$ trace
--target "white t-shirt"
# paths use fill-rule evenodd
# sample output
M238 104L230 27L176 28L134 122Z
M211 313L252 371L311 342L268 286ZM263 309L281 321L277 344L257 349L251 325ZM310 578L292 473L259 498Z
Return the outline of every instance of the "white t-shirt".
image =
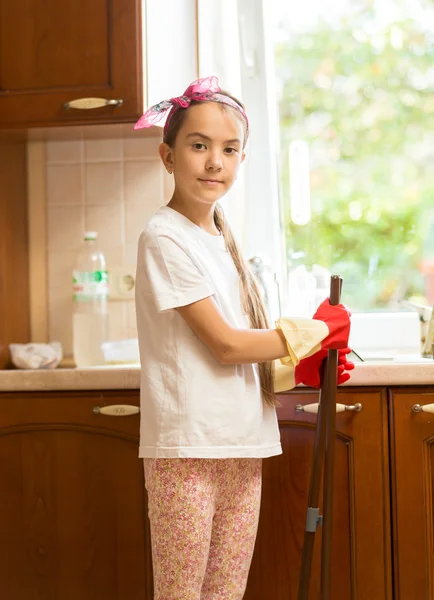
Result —
M240 280L231 256L226 249L223 236L211 235L171 208L163 206L150 220L139 241L136 287L136 306L141 362L141 419L139 456L156 458L185 457L207 458L266 457L282 453L275 409L261 399L257 364L221 365L174 308L213 296L223 316L234 328L249 328L248 319L241 307Z

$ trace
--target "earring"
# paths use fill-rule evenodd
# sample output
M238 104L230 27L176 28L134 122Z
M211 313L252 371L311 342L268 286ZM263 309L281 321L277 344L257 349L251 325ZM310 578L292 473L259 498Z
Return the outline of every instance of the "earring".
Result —
M167 171L169 174L172 174L172 169L173 168L169 167L168 166Z

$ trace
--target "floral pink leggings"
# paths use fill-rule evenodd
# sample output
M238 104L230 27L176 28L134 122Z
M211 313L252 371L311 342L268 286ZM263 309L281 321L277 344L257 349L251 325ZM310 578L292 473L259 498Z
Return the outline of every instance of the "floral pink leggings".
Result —
M171 459L144 459L145 479L148 496L148 506L151 529L154 581L154 600L241 600L244 594L255 542L260 508L262 459L253 458L219 459L175 458Z

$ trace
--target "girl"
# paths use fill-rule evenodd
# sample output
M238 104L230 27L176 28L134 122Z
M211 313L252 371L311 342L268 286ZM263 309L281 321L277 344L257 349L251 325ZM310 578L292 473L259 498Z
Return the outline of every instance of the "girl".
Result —
M155 600L240 600L244 593L256 535L260 503L262 458L282 453L273 392L291 388L298 382L318 386L320 365L329 348L341 348L339 382L347 380L351 366L345 359L349 330L349 312L341 305L331 307L327 299L319 308L313 319L281 319L275 328L270 329L257 287L227 224L218 200L229 190L244 159L249 127L243 104L219 88L216 76L191 83L182 96L164 101L148 110L134 128L150 127L169 111L159 152L166 169L175 178L172 200L152 217L139 239L136 291L136 306L141 359L141 412L140 457L143 457L151 527Z

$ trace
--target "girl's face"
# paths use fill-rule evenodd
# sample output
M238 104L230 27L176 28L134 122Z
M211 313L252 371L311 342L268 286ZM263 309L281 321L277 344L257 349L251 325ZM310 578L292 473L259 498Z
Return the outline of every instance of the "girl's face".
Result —
M202 203L212 204L221 198L230 189L236 178L239 167L245 156L243 149L244 129L241 115L239 118L234 110L229 108L222 109L222 105L216 102L206 102L191 106L187 111L185 118L177 135L174 147L170 148L165 144L166 150L164 158L166 165L170 164L175 178L175 193L179 193L189 200Z

